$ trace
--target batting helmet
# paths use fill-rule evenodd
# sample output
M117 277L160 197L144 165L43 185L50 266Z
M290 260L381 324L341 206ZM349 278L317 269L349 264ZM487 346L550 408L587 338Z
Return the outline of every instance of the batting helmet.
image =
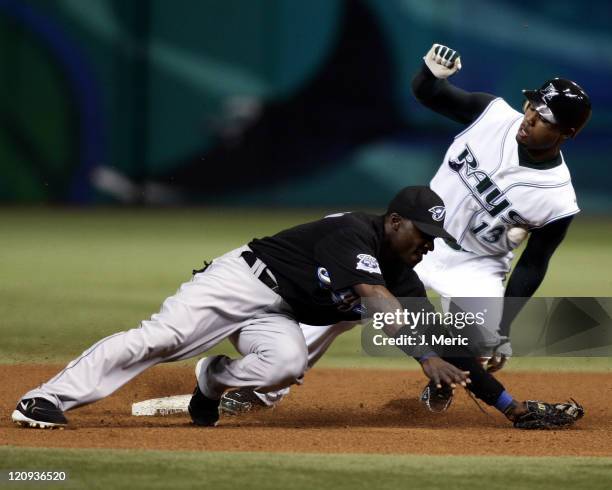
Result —
M544 83L539 90L523 90L523 94L532 104L535 110L546 120L557 125L563 130L575 129L574 136L582 129L591 116L591 103L588 95L579 85L572 81L560 78L555 78Z

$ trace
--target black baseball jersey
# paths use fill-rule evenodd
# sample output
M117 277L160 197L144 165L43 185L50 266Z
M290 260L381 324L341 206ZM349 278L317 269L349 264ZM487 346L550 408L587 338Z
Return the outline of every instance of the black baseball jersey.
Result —
M291 228L272 236L254 240L248 244L254 252L269 268L276 277L279 287L279 293L292 307L298 321L313 325L328 325L343 320L359 320L364 313L360 300L351 287L359 284L384 285L397 297L425 296L424 286L411 267L396 259L384 256L383 244L384 234L384 217L362 213L345 213L329 216L323 219Z

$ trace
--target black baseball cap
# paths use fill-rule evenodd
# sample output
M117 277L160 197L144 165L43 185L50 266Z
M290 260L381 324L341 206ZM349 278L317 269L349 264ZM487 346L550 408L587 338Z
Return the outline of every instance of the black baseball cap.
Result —
M388 206L387 214L396 213L406 219L408 219L422 232L430 236L443 238L454 242L455 240L449 233L444 230L444 219L446 211L443 200L432 190L426 186L410 186L402 189L398 193L391 201Z
M574 129L576 134L585 126L591 115L591 105L590 98L580 86L571 80L557 78L546 81L538 90L523 90L523 94L532 104L534 108L543 118L565 130Z

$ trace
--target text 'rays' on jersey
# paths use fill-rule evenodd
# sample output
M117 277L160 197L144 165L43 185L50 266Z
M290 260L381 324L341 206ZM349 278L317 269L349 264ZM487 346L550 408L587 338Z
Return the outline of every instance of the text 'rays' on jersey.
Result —
M494 100L473 124L457 136L445 155L444 162L431 182L431 188L442 197L446 206L445 229L454 236L463 249L482 255L501 255L510 252L516 245L507 239L507 230L513 227L522 226L531 229L543 226L552 221L579 212L569 171L561 154L555 165L538 168L523 163L515 137L523 115L513 109L501 98Z

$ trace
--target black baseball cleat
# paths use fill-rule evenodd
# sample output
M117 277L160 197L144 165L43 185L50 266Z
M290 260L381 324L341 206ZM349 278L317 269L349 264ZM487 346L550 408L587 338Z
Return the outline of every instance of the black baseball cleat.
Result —
M454 392L453 388L449 385L443 384L441 388L438 388L434 382L430 381L423 391L420 397L421 402L429 411L438 413L446 411L452 403Z
M43 398L34 398L21 400L12 414L12 420L17 424L24 427L47 429L62 428L66 426L68 422L62 411L49 401Z
M220 399L212 399L205 396L198 386L198 381L202 374L202 370L208 369L209 365L218 361L221 356L205 357L199 360L196 364L195 369L196 385L188 407L189 413L194 424L198 426L216 426L220 415L219 411Z
M256 395L254 390L250 388L242 388L226 392L222 395L220 409L221 413L229 415L237 415L262 409L271 408L273 407L266 404Z
M189 413L194 424L198 426L216 426L219 419L219 410L220 400L215 400L205 396L196 384L192 397L188 406Z

